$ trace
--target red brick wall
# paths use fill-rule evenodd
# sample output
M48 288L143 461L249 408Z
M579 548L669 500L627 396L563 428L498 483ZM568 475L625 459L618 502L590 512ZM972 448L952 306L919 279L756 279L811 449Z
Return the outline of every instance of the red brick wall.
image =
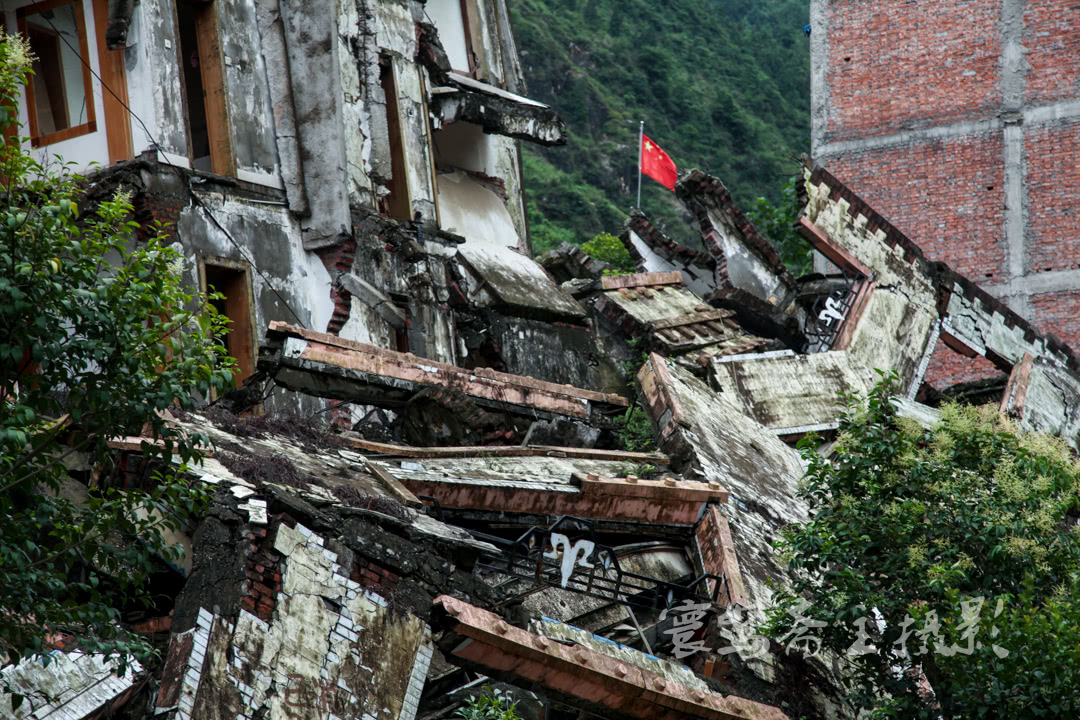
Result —
M1080 267L1080 121L1049 126L1031 126L1026 131L1028 214L1028 244L1030 249L1031 265L1029 272L1043 272L1049 270L1071 269Z
M241 606L268 623L271 619L276 602L276 597L281 588L280 562L282 557L273 549L272 541L268 540L266 527L252 527L247 534L248 546L245 561L245 581L242 590L245 596L241 598Z
M1001 0L964 2L893 0L832 0L827 9L829 56L828 82L832 109L828 129L831 141L893 132L914 121L932 125L994 114L1000 104L999 76Z
M1080 290L1067 293L1053 293L1031 296L1033 319L1043 331L1053 333L1075 350L1080 348Z
M1025 57L1030 67L1025 78L1027 102L1033 104L1049 103L1061 99L1071 99L1080 96L1080 34L1077 30L1080 23L1080 8L1075 0L1028 0L1024 15L1024 29L1023 44L1027 51Z
M969 358L953 351L939 340L927 369L925 380L938 390L944 390L956 384L993 377L1002 373L991 362L981 357Z
M1005 280L1007 252L1004 240L1004 178L1003 141L1000 133L933 141L823 159L825 167L921 247L929 257L946 262L955 269L980 283L993 283Z

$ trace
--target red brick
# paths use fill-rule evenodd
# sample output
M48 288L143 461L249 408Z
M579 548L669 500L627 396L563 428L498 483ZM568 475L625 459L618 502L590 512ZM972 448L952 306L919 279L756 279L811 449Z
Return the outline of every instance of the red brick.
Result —
M250 597L246 597L241 598L241 602L242 606L252 612L256 612L256 604L254 600Z
M939 140L886 149L826 158L823 165L917 244L931 259L943 261L978 283L995 283L1005 279L1007 254L1004 238L1004 151L1001 133Z
M1001 374L1000 370L986 359L981 357L969 358L953 351L939 340L928 368L925 380L938 390L943 390L959 383L968 382L990 378Z
M995 114L1000 106L1001 0L917 2L906 0L830 0L826 10L829 56L828 82L832 109L828 126L829 141L893 132L908 124L935 125Z
M1080 225L1076 222L1080 214L1080 122L1074 121L1053 126L1032 126L1027 129L1026 138L1029 242L1031 262L1030 272L1080 268Z
M1042 104L1064 99L1076 99L1080 94L1077 80L1080 75L1080 36L1077 32L1077 3L1073 0L1040 0L1036 2L1027 2L1025 7L1023 45L1026 51L1024 56L1029 66L1025 79L1026 101L1033 104Z
M1035 295L1030 299L1035 321L1044 332L1052 332L1073 349L1080 348L1080 291L1067 293Z

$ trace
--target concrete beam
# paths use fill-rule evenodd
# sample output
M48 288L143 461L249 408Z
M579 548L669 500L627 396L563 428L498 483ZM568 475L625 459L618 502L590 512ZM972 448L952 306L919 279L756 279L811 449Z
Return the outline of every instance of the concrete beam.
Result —
M570 646L508 624L498 616L444 594L436 599L434 613L446 631L440 645L451 661L479 669L486 674L533 682L560 696L568 704L608 717L648 720L682 720L688 717L709 720L786 720L787 716L780 709L733 696L724 696L705 688L692 688L659 673L596 651L584 645Z
M301 328L275 321L267 329L267 342L260 350L259 368L271 373L283 386L319 395L388 407L400 407L418 392L431 387L446 387L467 395L480 404L515 414L532 417L539 412L601 422L624 411L630 404L624 397L498 372L484 368L472 370Z

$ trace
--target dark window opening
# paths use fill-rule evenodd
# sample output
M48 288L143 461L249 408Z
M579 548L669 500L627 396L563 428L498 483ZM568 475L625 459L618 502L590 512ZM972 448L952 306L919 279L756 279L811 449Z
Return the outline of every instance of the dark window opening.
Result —
M197 170L212 171L209 125L206 109L205 92L197 26L198 16L209 11L205 8L197 8L181 1L177 7L177 13L181 61L186 101L186 117L189 135L192 164Z
M50 29L28 24L27 32L31 48L37 59L34 65L35 107L38 118L38 127L41 134L48 134L71 127L67 105L60 36Z
M226 297L210 301L218 311L231 320L228 331L223 340L227 351L237 362L235 382L238 388L245 379L254 373L255 356L254 347L254 337L252 332L250 278L247 270L220 265L214 265L207 263L204 268L205 274L205 286L208 291L216 290Z
M389 186L389 194L380 200L380 212L397 220L409 221L413 219L406 172L406 166L397 87L393 64L389 57L383 57L380 63L380 81L386 100L386 113L391 159Z

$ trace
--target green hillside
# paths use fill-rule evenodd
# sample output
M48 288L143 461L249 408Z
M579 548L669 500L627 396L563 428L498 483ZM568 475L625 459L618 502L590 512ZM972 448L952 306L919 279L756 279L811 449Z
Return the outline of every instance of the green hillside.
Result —
M569 124L569 145L554 149L525 146L526 185L534 250L541 252L565 240L580 243L603 230L616 231L635 199L638 122L644 119L647 134L669 153L680 169L698 167L722 178L740 204L748 208L759 194L779 202L781 185L797 166L789 156L809 151L809 48L802 28L808 21L808 0L512 0L515 28L531 97L551 104ZM683 242L697 242L680 214L673 193L645 177L641 206L672 235Z

